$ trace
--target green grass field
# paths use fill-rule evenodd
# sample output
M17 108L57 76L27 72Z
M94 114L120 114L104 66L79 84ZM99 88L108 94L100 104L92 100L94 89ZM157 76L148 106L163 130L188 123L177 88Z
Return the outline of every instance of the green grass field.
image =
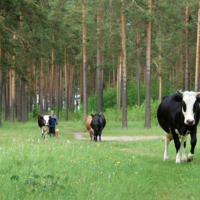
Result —
M166 162L163 161L164 147L164 143L160 143L160 139L147 141L120 142L114 141L104 141L96 143L88 140L74 140L69 131L85 130L82 122L61 122L59 128L61 133L59 138L49 138L45 140L41 138L40 131L36 122L30 122L26 124L18 123L10 124L4 122L3 127L0 131L0 200L21 199L70 199L97 199L102 200L113 199L117 200L126 199L148 199L146 200L165 199L181 200L190 199L199 199L200 195L200 150L198 141L195 151L194 161L190 163L175 164L175 150L173 142L169 145L169 152L170 160ZM105 129L103 135L161 135L164 133L155 123L151 129L146 130L140 122L136 125L129 123L129 127L126 131L121 129L119 123L110 122ZM189 137L186 152L189 153Z

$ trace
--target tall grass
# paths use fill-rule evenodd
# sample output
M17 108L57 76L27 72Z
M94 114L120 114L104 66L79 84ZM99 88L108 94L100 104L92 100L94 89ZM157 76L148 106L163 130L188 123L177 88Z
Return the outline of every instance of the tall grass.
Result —
M78 122L66 122L60 121L60 138L52 138L48 137L47 140L41 139L40 132L36 123L32 122L25 124L16 123L12 124L5 123L0 133L0 199L4 200L11 199L92 199L175 199L198 199L200 195L200 174L199 170L200 158L199 143L197 144L194 161L190 163L175 164L175 152L174 145L170 143L169 153L171 161L163 162L164 143L160 143L160 140L128 142L105 141L96 143L88 140L74 140L69 131L69 125L77 126ZM129 128L134 132L134 127ZM115 125L111 128L115 131ZM189 152L189 144L186 151ZM143 132L142 126L140 131Z

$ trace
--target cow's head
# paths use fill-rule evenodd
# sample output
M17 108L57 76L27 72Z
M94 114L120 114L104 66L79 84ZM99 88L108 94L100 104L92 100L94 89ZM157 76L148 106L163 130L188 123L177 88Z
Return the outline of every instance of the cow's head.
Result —
M198 96L200 95L200 92L186 91L181 91L181 90L177 92L181 95L180 98L175 98L179 101L182 102L182 112L184 116L184 123L187 125L194 125L195 123L195 118L194 118L196 110L197 110L199 106L198 104L200 101L200 100Z
M50 125L49 122L50 124L49 115L44 115L43 117L43 121L45 126L49 126Z

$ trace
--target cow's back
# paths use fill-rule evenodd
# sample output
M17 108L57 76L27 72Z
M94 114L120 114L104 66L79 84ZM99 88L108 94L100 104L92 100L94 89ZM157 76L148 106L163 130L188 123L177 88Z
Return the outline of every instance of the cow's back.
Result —
M177 93L174 94L165 96L162 101L158 108L157 114L157 118L160 125L163 129L165 132L169 133L170 131L169 126L170 128L170 123L173 122L174 118L176 118L176 115L179 114L181 115L181 103L178 101L175 100L182 97Z

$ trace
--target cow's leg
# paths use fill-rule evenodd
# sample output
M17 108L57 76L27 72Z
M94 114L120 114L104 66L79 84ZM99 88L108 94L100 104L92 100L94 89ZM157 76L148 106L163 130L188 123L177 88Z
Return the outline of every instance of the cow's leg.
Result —
M101 139L102 129L99 134L99 142L101 142Z
M170 142L169 138L167 137L167 133L164 134L166 134L165 139L165 148L164 157L164 161L165 161L169 160L168 151L168 146Z
M174 138L174 142L176 150L176 162L177 164L181 162L180 155L180 142L178 137L177 134L173 134Z
M194 149L196 145L197 140L196 137L196 129L195 131L192 135L191 133L191 150L189 154L188 153L187 162L188 162L192 161L194 157Z
M46 137L44 136L42 127L40 127L41 133L41 137L44 138Z
M98 135L94 134L94 141L97 142L97 136Z
M185 151L186 145L187 135L183 136L181 139L181 143L182 155L182 159L180 160L184 161L182 162L187 161L186 154L185 156Z

